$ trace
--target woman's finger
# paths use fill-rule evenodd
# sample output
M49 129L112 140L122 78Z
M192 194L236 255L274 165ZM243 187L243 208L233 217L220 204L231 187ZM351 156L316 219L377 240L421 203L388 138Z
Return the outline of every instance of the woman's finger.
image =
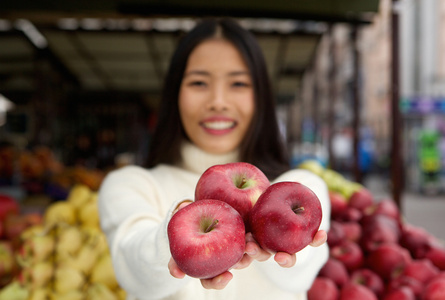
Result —
M272 254L265 250L261 248L254 238L253 237L252 232L251 234L250 232L246 234L246 248L245 252L252 258L259 261L265 261L270 258Z
M240 261L232 267L234 268L232 269L243 269L249 266L253 260L248 254L244 254Z
M204 288L209 289L213 289L220 290L226 287L227 285L233 277L233 274L227 271L213 278L207 279L201 279L201 283Z
M327 234L325 230L319 230L315 235L313 240L310 244L311 246L316 247L323 245L327 240Z
M289 268L294 266L296 262L296 256L294 253L293 255L283 252L277 252L274 257L274 259L280 266L285 268Z
M169 271L172 276L176 278L180 279L184 278L186 274L178 267L176 263L173 259L174 258L170 258L170 260L168 264Z

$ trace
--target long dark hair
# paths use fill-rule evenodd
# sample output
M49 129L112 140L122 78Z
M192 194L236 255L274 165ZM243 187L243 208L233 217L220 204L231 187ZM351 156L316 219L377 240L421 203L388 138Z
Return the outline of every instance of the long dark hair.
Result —
M153 167L159 163L176 164L181 160L180 151L180 146L183 140L187 138L180 119L178 103L178 96L188 58L194 48L202 42L214 36L218 28L221 29L222 37L231 42L240 52L247 64L253 81L256 107L254 116L249 129L240 146L240 160L256 165L271 179L276 177L283 172L289 169L289 162L285 145L280 133L276 117L274 100L266 66L262 51L255 38L250 32L242 28L238 23L231 19L225 18L221 19L206 19L202 21L186 35L182 38L172 58L163 89L157 126L150 143L150 150L146 167Z

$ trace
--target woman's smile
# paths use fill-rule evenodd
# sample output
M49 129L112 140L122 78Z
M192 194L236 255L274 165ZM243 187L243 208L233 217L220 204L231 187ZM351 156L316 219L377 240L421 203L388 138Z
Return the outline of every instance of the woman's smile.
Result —
M229 118L221 117L213 117L203 120L200 124L205 131L210 134L215 135L222 135L226 134L230 132L236 127L237 123L235 120Z

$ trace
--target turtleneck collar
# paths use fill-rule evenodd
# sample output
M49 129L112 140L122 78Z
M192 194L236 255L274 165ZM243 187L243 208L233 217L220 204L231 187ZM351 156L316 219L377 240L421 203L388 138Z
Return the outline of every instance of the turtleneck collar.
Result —
M182 163L179 165L183 168L189 171L201 174L210 167L214 165L240 161L239 160L239 151L235 150L228 153L222 154L214 154L208 153L204 151L200 148L193 144L186 141L182 143L181 147Z

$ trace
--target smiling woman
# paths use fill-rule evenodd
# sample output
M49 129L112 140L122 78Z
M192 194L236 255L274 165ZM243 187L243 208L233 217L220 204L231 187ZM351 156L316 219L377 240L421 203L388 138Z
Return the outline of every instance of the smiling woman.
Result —
M119 284L127 291L130 300L155 299L207 300L218 299L255 299L306 300L307 292L318 272L328 258L326 239L329 227L330 205L326 186L323 180L308 171L290 169L282 137L279 131L266 65L258 44L250 33L230 19L212 19L202 21L181 40L173 56L165 82L158 123L152 140L147 168L128 166L109 173L103 182L99 194L99 209L102 228L108 239ZM201 175L212 166L229 164L236 162L246 162L255 166L264 173L266 182L298 181L311 189L319 199L323 211L321 224L310 245L297 253L277 252L273 253L261 248L250 232L245 233L241 259L227 271L210 278L192 278L184 273L183 259L178 259L178 249L170 248L167 228L178 233L178 238L183 240L187 226L175 225L169 221L199 197L195 195ZM216 180L215 185L223 190L229 188L223 180ZM187 217L184 222L193 221Z
M279 130L275 112L275 105L265 60L261 49L253 35L231 20L224 19L220 20L209 19L204 21L181 40L173 56L165 81L157 128L152 139L147 166L152 168L160 163L180 163L180 149L185 139L195 143L184 122L184 111L180 111L180 106L189 111L197 111L196 105L212 111L201 117L198 132L207 130L206 137L215 142L211 152L220 153L238 148L241 160L257 165L271 180L290 168L285 145ZM228 139L232 138L235 134L242 134L241 138L234 139L231 146L226 145ZM203 97L206 96L206 105L202 105ZM226 132L222 130L216 131L215 128L224 128ZM220 139L216 143L217 135ZM186 101L186 105L180 104Z

